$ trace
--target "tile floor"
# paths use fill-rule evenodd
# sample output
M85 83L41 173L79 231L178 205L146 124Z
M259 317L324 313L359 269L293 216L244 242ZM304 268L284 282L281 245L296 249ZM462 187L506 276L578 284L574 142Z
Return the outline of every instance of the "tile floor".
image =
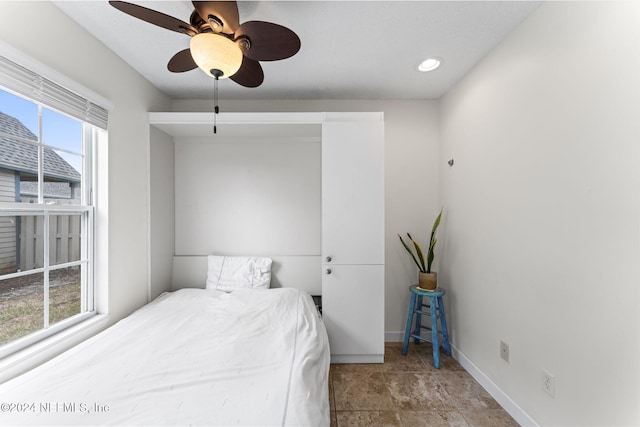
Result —
M429 343L411 344L407 356L401 355L401 343L386 343L385 348L385 364L331 364L329 386L332 427L364 426L415 427L423 426L436 427L452 426L459 427L518 427L517 423L498 404L454 359L441 353L441 369L434 369L432 362L432 348Z

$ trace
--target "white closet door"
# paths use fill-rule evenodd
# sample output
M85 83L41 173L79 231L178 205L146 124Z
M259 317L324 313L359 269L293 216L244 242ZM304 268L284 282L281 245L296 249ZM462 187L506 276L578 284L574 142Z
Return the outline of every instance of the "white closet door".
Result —
M323 265L323 319L328 332L333 363L378 363L383 361L384 349L384 265Z
M322 233L323 263L327 257L331 257L331 264L384 264L384 122L324 122L322 128Z

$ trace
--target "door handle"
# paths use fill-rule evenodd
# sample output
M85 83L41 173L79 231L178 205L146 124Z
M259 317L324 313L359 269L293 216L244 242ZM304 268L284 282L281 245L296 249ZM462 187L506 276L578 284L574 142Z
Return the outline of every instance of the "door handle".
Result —
M331 273L332 275L332 270L331 269L327 269L326 272L326 274L330 275Z

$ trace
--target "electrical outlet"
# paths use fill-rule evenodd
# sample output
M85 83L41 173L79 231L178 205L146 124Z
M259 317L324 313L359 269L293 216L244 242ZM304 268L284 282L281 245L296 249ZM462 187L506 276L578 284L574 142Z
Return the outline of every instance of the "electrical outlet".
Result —
M542 373L542 389L548 394L553 397L554 397L555 393L555 377L551 374L545 370L543 368Z
M509 361L509 345L503 341L500 341L500 356L504 361L508 363Z

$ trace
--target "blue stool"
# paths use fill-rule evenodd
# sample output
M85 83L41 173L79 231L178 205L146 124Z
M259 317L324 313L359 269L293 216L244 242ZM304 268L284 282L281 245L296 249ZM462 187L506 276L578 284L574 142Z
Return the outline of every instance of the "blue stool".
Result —
M411 296L402 351L402 355L407 355L410 338L414 338L415 345L422 341L431 342L433 348L434 368L440 369L439 344L439 335L443 336L443 346L446 354L451 356L451 351L446 323L445 313L442 298L445 292L443 289L437 288L433 291L420 290L417 285L410 286ZM431 328L423 326L421 320L424 307L429 308L429 312L431 320ZM431 339L422 338L420 334L422 329L426 329L431 331ZM414 313L416 318L415 328L412 334L411 329ZM429 298L429 304L423 304L423 297ZM440 320L440 332L438 329L438 317Z

